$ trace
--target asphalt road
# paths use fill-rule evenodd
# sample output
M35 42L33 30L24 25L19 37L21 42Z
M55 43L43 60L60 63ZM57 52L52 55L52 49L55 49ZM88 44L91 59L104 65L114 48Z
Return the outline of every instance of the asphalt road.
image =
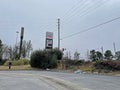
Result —
M0 90L120 90L120 77L114 76L97 75L89 74L84 74L66 73L59 72L43 71L0 71Z

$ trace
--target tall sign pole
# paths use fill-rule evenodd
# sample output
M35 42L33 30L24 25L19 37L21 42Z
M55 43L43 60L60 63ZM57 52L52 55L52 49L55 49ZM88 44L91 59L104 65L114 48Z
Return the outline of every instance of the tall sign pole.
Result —
M19 54L19 58L20 60L22 49L22 45L24 33L24 27L21 27L21 32L20 39L20 43Z
M58 17L58 48L60 51L60 19Z

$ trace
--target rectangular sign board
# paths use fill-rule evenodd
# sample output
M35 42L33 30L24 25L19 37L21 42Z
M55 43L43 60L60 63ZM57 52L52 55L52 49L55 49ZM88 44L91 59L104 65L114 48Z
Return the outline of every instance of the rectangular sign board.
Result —
M46 32L46 38L49 39L53 39L53 32Z
M53 32L46 32L46 41L45 48L48 49L52 49L53 47Z

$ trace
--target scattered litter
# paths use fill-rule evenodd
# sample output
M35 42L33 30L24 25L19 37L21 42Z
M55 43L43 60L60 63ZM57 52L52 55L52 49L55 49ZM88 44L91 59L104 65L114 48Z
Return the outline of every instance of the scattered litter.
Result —
M80 70L78 70L73 72L76 74L81 74L83 72Z
M48 68L45 70L50 71L50 69Z

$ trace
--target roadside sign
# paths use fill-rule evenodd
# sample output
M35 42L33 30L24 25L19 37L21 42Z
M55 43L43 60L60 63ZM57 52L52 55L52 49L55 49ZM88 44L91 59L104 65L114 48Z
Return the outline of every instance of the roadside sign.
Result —
M46 40L45 49L52 49L53 47L53 32L46 32Z
M53 39L53 32L46 32L46 38L49 39Z

